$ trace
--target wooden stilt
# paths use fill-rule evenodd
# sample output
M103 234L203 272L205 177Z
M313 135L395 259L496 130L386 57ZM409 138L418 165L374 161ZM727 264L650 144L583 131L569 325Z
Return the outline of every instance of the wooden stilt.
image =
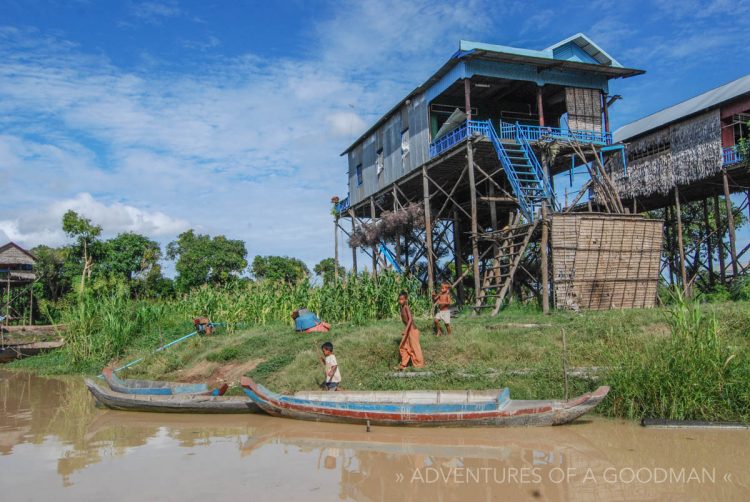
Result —
M431 210L430 203L429 180L428 181L426 166L422 165L423 199L425 219L426 244L427 270L428 294L432 294L434 291L434 272L432 231Z
M377 279L378 271L378 248L375 244L372 247L372 273L374 278ZM370 218L372 223L374 223L376 218L376 211L375 206L374 197L370 196Z
M674 285L675 281L674 258L673 231L672 214L671 207L667 206L665 209L666 229L667 260L668 262L670 285Z
M724 229L723 229L720 211L719 200L717 195L714 195L713 199L714 219L715 217L716 226L717 242L719 259L720 277L722 284L726 284L726 274L725 251L723 240Z
M713 248L711 238L712 229L709 220L708 203L705 197L702 202L702 206L704 222L704 226L703 239L705 240L707 255L707 265L709 273L709 284L712 288L715 283L715 275L713 265Z
M352 245L352 269L354 274L356 275L358 274L357 259L357 247ZM351 219L352 235L353 235L356 229L355 218L356 220L353 210L349 209L349 214Z
M476 186L475 179L473 156L473 149L471 141L467 141L467 157L469 178L471 223L471 236L473 263L474 286L475 298L479 298L481 291L481 287L479 271L478 233Z
M680 205L679 190L676 186L674 191L675 205L675 214L677 226L677 236L680 265L680 273L682 289L685 296L689 296L689 284L687 280L684 245L683 238L683 230L681 218L681 207Z
M453 225L454 253L454 264L457 278L463 275L462 255L461 246L461 228L460 226L458 210L454 208L453 215ZM464 305L465 295L463 284L463 281L459 281L457 285L457 297L458 305Z
M726 169L722 169L722 175L727 215L727 223L729 234L730 253L733 279L737 277L738 273L738 268L736 248L736 238L732 205Z
M541 261L542 303L543 313L548 315L550 310L549 293L548 248L549 242L549 236L547 204L543 202L542 207L542 216L541 241L540 245L541 251L540 259Z
M339 279L339 249L338 236L339 218L338 213L334 219L334 278L337 283Z

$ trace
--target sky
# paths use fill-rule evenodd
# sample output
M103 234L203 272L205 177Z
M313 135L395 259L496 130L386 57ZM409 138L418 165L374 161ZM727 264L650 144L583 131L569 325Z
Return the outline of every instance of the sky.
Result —
M647 70L646 75L610 82L610 93L624 96L610 110L614 128L737 78L750 71L750 0L619 2L592 0L581 7L581 2L391 0L373 1L176 1L0 0L0 242L11 240L27 248L42 244L58 246L69 242L61 229L62 213L71 208L103 226L105 238L127 231L139 232L165 245L186 229L245 241L249 256L274 254L298 257L311 266L334 253L330 198L347 193L346 160L339 155L359 134L442 65L464 39L539 50L580 31L589 36L624 66ZM351 258L341 245L343 265Z

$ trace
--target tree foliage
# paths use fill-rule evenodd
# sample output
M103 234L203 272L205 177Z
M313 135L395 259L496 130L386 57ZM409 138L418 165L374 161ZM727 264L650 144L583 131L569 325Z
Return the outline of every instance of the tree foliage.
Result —
M323 279L323 283L327 284L335 280L336 274L336 266L334 258L325 258L315 265L313 270L315 274ZM345 267L338 265L338 277L342 278L346 276Z
M176 281L177 290L185 291L205 283L214 284L224 284L238 277L247 266L246 257L247 253L244 242L240 240L231 240L222 235L212 238L208 235L197 234L191 229L179 235L177 241L171 242L167 248L167 257L176 261L175 267L178 274Z
M104 251L99 269L107 275L113 275L129 281L136 278L145 278L161 258L161 251L158 243L136 233L129 232L120 234L106 242L103 247Z
M304 262L296 258L277 256L256 256L252 263L252 273L258 279L263 279L271 281L280 282L291 284L303 280L309 276L309 270Z

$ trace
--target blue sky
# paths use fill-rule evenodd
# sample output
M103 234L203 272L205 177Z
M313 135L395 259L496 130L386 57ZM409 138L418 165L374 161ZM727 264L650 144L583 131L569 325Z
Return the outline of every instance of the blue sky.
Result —
M361 2L153 1L0 0L0 214L0 237L30 247L39 244L60 245L67 241L59 228L62 213L71 207L103 225L107 237L123 231L138 231L166 244L187 228L246 241L249 254L279 254L300 257L311 265L333 253L329 197L346 194L345 159L338 156L358 134L439 67L457 48L461 39L540 49L580 31L588 35L625 66L646 69L647 75L611 83L611 92L625 96L611 110L615 127L744 75L750 67L750 0L723 1L589 2L504 2L477 0L443 3L433 0Z

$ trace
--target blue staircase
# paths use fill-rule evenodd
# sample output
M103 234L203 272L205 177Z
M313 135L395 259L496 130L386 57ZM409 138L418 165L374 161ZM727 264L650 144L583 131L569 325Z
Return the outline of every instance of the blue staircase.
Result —
M553 210L558 210L557 205L550 182L545 175L533 150L522 128L517 123L514 127L506 124L505 127L513 127L513 134L507 134L505 130L503 136L509 139L500 139L492 123L487 120L487 128L488 136L506 173L515 194L519 201L520 209L527 221L533 222L543 202L547 201Z

